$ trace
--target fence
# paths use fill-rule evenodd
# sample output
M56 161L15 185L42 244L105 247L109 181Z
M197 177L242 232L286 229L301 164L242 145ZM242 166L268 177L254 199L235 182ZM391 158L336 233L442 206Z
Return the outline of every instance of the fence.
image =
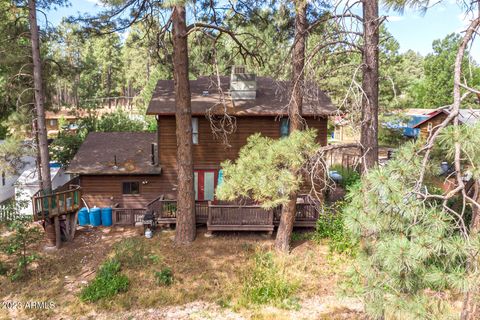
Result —
M31 216L18 214L15 209L11 206L0 206L0 223L4 223L9 222L20 219L24 219L31 220L32 218Z

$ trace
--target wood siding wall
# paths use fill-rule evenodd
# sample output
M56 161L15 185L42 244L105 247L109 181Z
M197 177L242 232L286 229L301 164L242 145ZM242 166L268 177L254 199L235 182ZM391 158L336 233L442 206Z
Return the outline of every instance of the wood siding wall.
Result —
M144 175L146 176L134 175L130 176L126 175L119 176L107 175L82 175L80 178L80 184L82 188L82 196L90 207L96 206L99 207L112 206L118 202L121 207L134 208L142 208L160 195L159 190L165 189L161 175ZM132 195L126 195L122 194L122 188L123 182L132 182L137 180L140 185L140 194Z
M280 138L280 120L273 117L238 117L236 120L236 132L229 136L229 141L230 147L223 144L221 139L216 139L213 134L210 126L210 122L204 117L200 117L198 121L199 125L199 141L198 145L194 145L193 155L194 161L194 169L220 169L220 163L228 159L235 160L241 147L245 145L248 137L255 133L260 133L265 136L276 138ZM175 191L170 187L176 184L176 148L175 125L175 118L173 117L161 117L158 121L158 143L159 161L162 168L162 178L163 180L161 193L170 198L176 198ZM327 145L327 118L308 118L307 121L307 127L317 129L318 133L317 138L320 145Z
M176 167L176 154L175 117L161 117L158 121L158 144L159 162L163 172L159 175L125 176L91 175L82 175L80 183L82 187L82 193L89 206L110 206L118 202L122 207L135 208L142 207L162 194L167 198L175 199L177 182ZM201 117L198 121L199 125L199 144L194 146L194 169L220 169L220 163L228 159L235 160L241 147L245 144L248 137L257 132L272 138L280 138L280 120L273 117L249 117L237 118L237 131L229 137L230 148L223 144L221 140L217 139L213 136L210 124L206 118ZM309 128L314 128L318 130L318 142L322 145L327 145L327 118L311 118L306 120ZM122 195L122 182L140 181L140 195ZM301 191L308 191L306 187ZM147 181L146 185L141 183Z
M419 126L420 131L419 136L420 139L426 139L429 137L430 133L428 130L428 124L431 123L432 128L434 128L444 121L446 119L447 115L444 113L439 113L438 115L430 119Z

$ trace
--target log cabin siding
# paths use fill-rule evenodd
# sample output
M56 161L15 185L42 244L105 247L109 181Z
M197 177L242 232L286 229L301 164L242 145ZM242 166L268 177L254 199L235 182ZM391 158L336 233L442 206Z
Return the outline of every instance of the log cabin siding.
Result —
M145 207L148 203L159 196L159 190L167 188L164 179L159 175L80 175L80 184L82 187L82 196L90 207L95 206L99 207L112 206L117 203L122 207L135 208ZM123 194L122 189L123 182L139 182L140 188L140 194L131 195L127 194Z
M430 123L431 123L431 127L434 128L444 121L446 119L447 115L447 114L442 112L435 116L425 121L418 126L419 130L420 128L419 138L425 140L429 137L430 133L428 130L429 124Z
M258 133L273 138L280 138L280 120L273 117L264 117L238 117L236 121L236 132L228 137L228 142L231 146L226 146L221 139L215 137L212 132L209 121L205 117L200 117L198 121L199 143L193 146L193 156L195 169L219 169L220 163L228 159L233 160L237 158L239 151L246 143L248 137L253 134ZM175 121L175 117L161 117L158 121L158 158L164 172L170 168L176 168L176 150ZM309 128L313 128L318 130L318 143L325 146L327 142L327 118L307 118L307 124Z
M176 167L176 154L175 116L169 117L160 117L158 121L158 159L162 170L160 175L80 175L80 181L83 197L89 205L98 207L111 206L117 203L122 207L133 208L145 207L151 201L163 194L166 198L175 199L177 182ZM194 169L220 169L220 163L227 159L235 160L241 147L246 143L248 137L257 132L272 138L280 138L280 120L273 117L237 117L237 131L229 137L230 147L225 146L221 141L213 136L208 119L199 116L199 143L193 147ZM318 141L322 146L327 144L327 118L307 118L307 126L318 130ZM122 195L122 182L140 181L140 195ZM310 189L305 185L301 192L306 192ZM148 182L143 185L143 181Z

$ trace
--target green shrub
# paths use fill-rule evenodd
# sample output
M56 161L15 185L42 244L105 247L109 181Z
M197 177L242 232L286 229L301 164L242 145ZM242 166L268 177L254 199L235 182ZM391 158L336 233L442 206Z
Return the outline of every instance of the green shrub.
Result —
M337 171L342 177L342 181L340 182L340 186L341 186L345 189L347 189L356 183L360 180L360 174L355 170L341 166L342 165L333 165L330 169L330 171Z
M293 241L297 241L308 240L312 239L313 234L310 232L299 232L293 231L291 236L291 240Z
M155 275L156 281L158 285L169 286L173 283L173 272L170 268L166 267L159 271L155 272Z
M254 255L254 263L253 270L249 271L243 282L242 294L240 303L245 305L252 304L272 304L279 307L289 309L298 307L297 301L293 296L297 289L298 285L288 280L283 270L275 260L273 254L269 252L267 253L259 252Z
M122 241L121 241L114 245L115 259L119 261L121 265L128 268L133 268L142 265L146 262L147 258L147 251L143 239L135 238L128 238Z
M38 259L38 255L32 250L31 245L35 244L41 237L41 233L37 227L32 226L31 222L19 219L8 224L8 230L12 232L12 235L2 244L3 250L6 254L13 257L14 259L13 267L11 269L10 279L14 281L26 279L28 275L28 266L34 261Z
M109 298L121 292L124 292L128 290L129 280L126 276L119 273L121 269L121 263L113 258L105 262L100 268L95 278L87 287L83 288L80 297L82 301L95 302L101 299Z
M331 251L342 253L353 254L355 250L356 245L351 238L345 228L342 212L343 203L337 203L336 208L327 208L324 213L319 216L316 225L316 229L313 238L315 241L319 242L324 239L329 239L329 247Z

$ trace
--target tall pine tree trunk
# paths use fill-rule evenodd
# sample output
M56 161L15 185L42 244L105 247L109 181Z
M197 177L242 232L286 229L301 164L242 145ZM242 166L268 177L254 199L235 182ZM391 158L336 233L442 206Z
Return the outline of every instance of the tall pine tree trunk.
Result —
M172 19L173 23L173 60L175 91L176 115L177 162L177 216L175 242L178 244L187 244L192 242L195 238L196 234L194 180L193 176L192 133L191 110L191 96L188 73L189 69L186 18L185 6L176 5L174 8Z
M363 93L362 102L361 143L362 147L363 167L364 172L373 167L378 162L378 114L379 76L379 61L378 55L379 33L380 23L378 9L378 0L363 0L364 37L363 60L363 76L362 85Z
M295 32L294 47L292 57L292 65L293 69L292 80L293 84L292 95L289 106L289 110L290 132L303 129L303 121L301 116L303 104L304 86L304 76L305 54L307 22L306 12L307 4L305 0L300 0L295 2ZM282 206L282 210L280 222L275 241L275 248L279 251L284 252L288 252L290 248L290 241L296 214L296 205L297 193L294 192L289 195L289 200L288 204Z
M40 55L40 46L39 33L36 15L36 4L35 0L29 0L28 3L30 28L33 65L33 72L35 105L37 120L37 128L38 144L41 166L41 175L42 179L41 184L44 192L48 194L52 192L51 177L49 163L48 140L47 135L45 115L45 109L44 105L45 101L45 95L42 76L42 63Z

